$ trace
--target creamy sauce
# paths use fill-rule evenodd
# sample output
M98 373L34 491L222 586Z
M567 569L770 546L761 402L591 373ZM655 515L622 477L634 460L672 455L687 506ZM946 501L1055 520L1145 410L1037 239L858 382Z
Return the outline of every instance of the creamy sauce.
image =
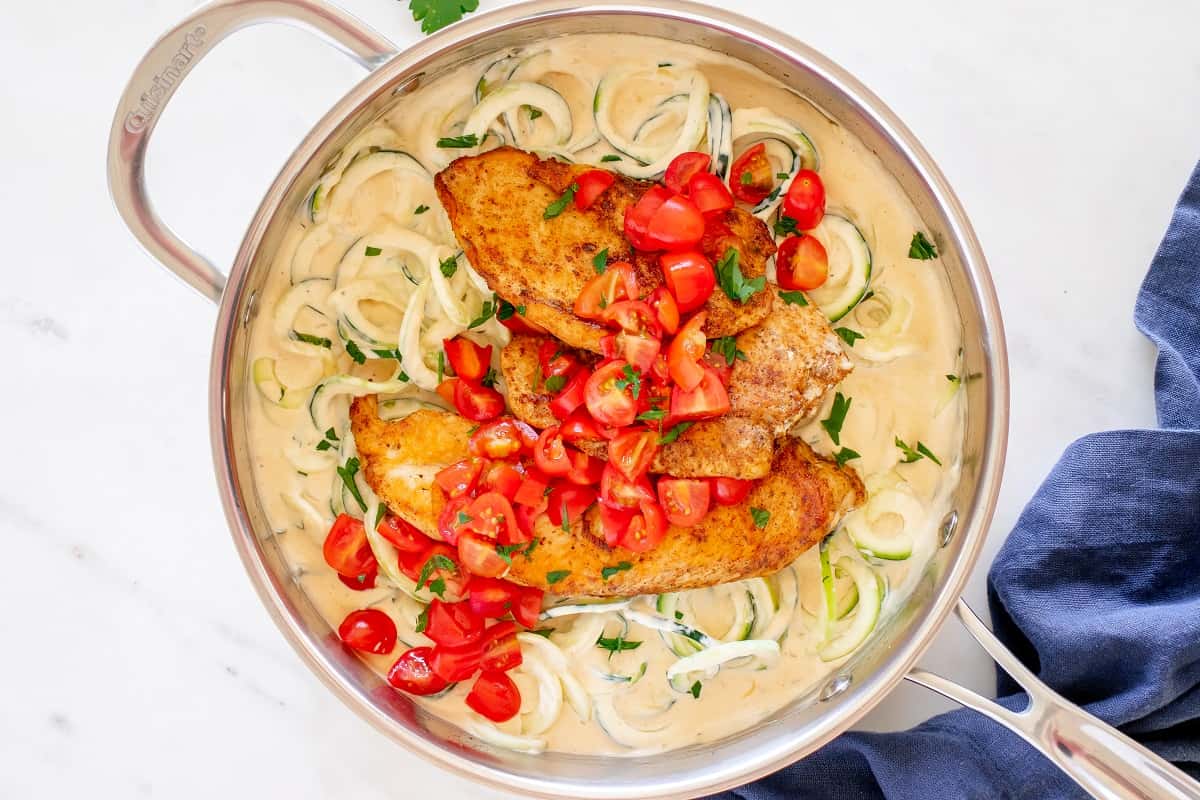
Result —
M698 48L644 37L598 35L563 38L524 49L522 57L488 69L488 80L533 80L558 91L571 111L571 132L556 130L551 112L532 120L526 106L513 112L519 143L554 151L576 149L575 160L599 164L613 149L598 137L590 115L595 84L625 66L645 70L615 85L610 117L626 138L648 119L635 143L649 151L668 146L686 123L686 101L655 105L678 88L694 87L697 71L734 110L763 108L798 125L815 146L831 210L856 223L871 250L873 296L836 323L865 335L847 350L856 367L837 389L851 401L839 444L860 454L848 463L865 478L874 504L854 513L830 542L831 561L847 558L874 571L887 587L882 616L900 607L936 549L936 529L959 477L964 410L961 393L947 377L959 372L960 325L941 263L908 258L910 240L924 225L894 179L860 141L807 102L747 65ZM345 394L319 398L317 422L309 418L309 387L330 374L393 379L400 368L393 358L356 363L345 353L335 321L340 309L357 321L363 336L403 350L405 311L424 310L424 329L409 337L404 366L412 379L401 403L432 402L436 353L440 339L462 331L490 297L462 261L453 279L434 287L431 267L459 250L429 182L400 164L358 182L350 157L369 146L408 152L433 173L469 150L438 148L438 137L461 135L474 106L477 83L499 54L462 67L403 98L378 126L366 132L318 190L315 213L300 208L265 286L251 337L251 357L262 393L250 395L251 447L262 504L303 590L333 627L351 610L374 605L393 615L403 643L388 657L368 657L382 673L407 646L430 643L413 629L422 603L381 579L377 589L349 591L323 562L321 546L336 509L359 513L333 469L350 457ZM588 695L578 712L567 699L555 708L539 666L554 664L523 643L527 663L513 673L523 695L522 714L494 728L464 706L470 680L425 703L439 715L487 735L511 734L517 746L586 753L634 753L710 741L747 728L813 688L840 662L821 660L827 637L854 625L866 602L829 624L822 595L820 554L814 547L783 574L762 582L685 593L686 621L714 636L739 636L749 606L756 636L772 623L783 636L779 658L732 662L713 674L687 675L672 689L666 671L680 659L659 634L612 612L553 619L548 644L566 656L567 669ZM856 525L886 539L911 538L911 557L899 561L865 560L846 531ZM820 412L793 432L823 454L838 450L820 423L832 409L833 392ZM830 251L831 282L846 281L850 256L841 242L820 235ZM508 334L494 319L471 330L480 341L502 344ZM642 644L612 654L593 645L599 632ZM897 437L913 447L919 442L939 458L903 463ZM396 231L415 230L430 249L396 246ZM838 605L852 592L851 575L842 572L835 581ZM389 302L380 302L363 282L372 277L386 285ZM315 294L296 296L292 283L315 275ZM624 727L614 732L597 723L598 710ZM631 607L655 614L655 598L639 598ZM276 320L278 304L290 299L297 311ZM319 343L296 342L287 331L301 330ZM318 451L327 422L337 437ZM371 240L386 244L378 255L364 257Z

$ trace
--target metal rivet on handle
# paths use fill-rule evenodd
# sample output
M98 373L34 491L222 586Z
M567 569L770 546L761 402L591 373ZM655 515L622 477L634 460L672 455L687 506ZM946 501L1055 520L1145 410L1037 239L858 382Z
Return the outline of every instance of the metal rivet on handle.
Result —
M945 547L952 540L958 524L958 516L957 511L952 510L946 514L942 520L939 528L940 540L940 546Z
M844 692L852 684L852 676L845 674L839 674L831 679L822 690L820 696L820 701L826 701L830 700Z

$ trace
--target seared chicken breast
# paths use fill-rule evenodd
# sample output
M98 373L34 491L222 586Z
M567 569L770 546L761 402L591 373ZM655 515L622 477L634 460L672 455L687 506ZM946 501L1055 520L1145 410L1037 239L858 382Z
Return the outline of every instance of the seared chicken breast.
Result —
M864 500L864 488L854 472L818 456L801 440L790 440L779 448L767 477L756 484L742 504L714 507L703 520L691 528L670 527L663 542L650 552L642 553L607 547L599 530L598 511L592 508L568 532L541 517L534 533L538 543L530 554L514 556L508 580L562 594L626 596L708 586L779 571L834 528L843 515ZM357 398L350 409L352 429L367 483L390 510L431 536L437 537L437 517L444 499L432 479L439 468L467 457L469 422L449 412L421 411L398 421L380 421L375 396ZM769 515L761 528L756 524L750 509L764 509ZM570 573L550 586L546 573L565 570ZM630 566L605 578L602 570L624 562Z
M435 188L470 263L500 297L525 309L525 319L543 327L569 346L599 353L599 341L607 331L600 324L574 316L572 309L583 288L596 274L592 258L605 249L609 260L632 263L643 295L664 283L656 254L636 252L624 237L624 214L653 184L616 175L614 183L584 212L570 204L552 219L544 219L546 209L564 194L578 175L595 167L568 164L504 146L483 154L459 158L435 176ZM715 264L730 247L738 249L741 271L749 280L765 274L766 265L776 248L767 225L742 209L732 209L723 215L724 230L702 242L701 248ZM757 292L742 305L718 289L706 303L708 336L734 335L762 321L770 311L774 298L771 292Z

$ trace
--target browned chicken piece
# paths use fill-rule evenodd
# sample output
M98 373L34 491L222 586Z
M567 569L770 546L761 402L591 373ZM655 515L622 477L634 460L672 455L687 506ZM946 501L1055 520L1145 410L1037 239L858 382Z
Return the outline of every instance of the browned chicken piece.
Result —
M718 419L698 422L660 450L650 470L683 477L721 476L758 479L770 472L775 440L799 420L817 411L826 392L840 381L853 368L829 322L814 306L801 306L778 301L761 324L741 333L735 342L746 358L735 360L729 383L731 411ZM553 396L538 384L538 350L547 337L519 335L501 352L501 367L509 393L510 408L517 417L540 429L557 423L547 404Z
M618 596L668 592L713 585L772 573L783 568L834 528L844 514L864 501L864 488L854 472L816 455L806 444L796 438L780 446L767 477L758 483L740 505L714 507L700 523L690 528L670 527L662 544L646 554L606 546L599 530L598 513L594 507L568 532L543 517L535 529L537 544L528 555L514 555L508 580L562 594ZM449 412L420 411L400 421L379 421L375 397L356 398L351 408L352 429L367 483L389 509L429 535L436 536L436 520L443 498L432 481L437 469L466 457L469 422ZM765 525L759 529L750 513L751 506L770 513ZM631 565L605 579L601 570L624 562ZM565 570L570 574L550 585L546 574Z
M578 175L594 167L567 164L503 146L480 155L459 158L435 176L435 187L468 260L499 296L513 304L525 306L525 319L543 327L570 346L599 353L599 340L607 332L599 324L576 317L572 307L586 284L596 275L592 260L603 249L611 260L632 263L643 295L664 283L657 255L634 251L624 236L624 214L652 184L619 176L586 212L569 205L559 216L544 220L545 209L561 197ZM714 263L731 247L738 249L742 273L749 279L764 275L767 262L776 249L767 225L741 209L727 211L722 221L727 232L707 237L700 247ZM765 319L774 300L770 292L757 292L743 304L736 303L718 288L706 304L708 334L713 337L734 335Z

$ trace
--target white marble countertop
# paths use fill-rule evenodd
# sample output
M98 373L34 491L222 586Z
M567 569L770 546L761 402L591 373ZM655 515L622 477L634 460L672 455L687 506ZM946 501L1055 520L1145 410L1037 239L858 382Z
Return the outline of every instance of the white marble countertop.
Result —
M225 529L210 465L205 386L215 308L167 275L139 250L111 210L104 179L105 142L117 95L146 47L193 6L192 0L71 1L14 4L0 29L5 179L0 198L8 278L0 287L0 334L14 360L0 396L6 457L0 463L0 522L7 565L0 589L5 647L0 673L6 696L0 716L0 796L9 797L416 797L460 798L496 796L436 770L384 740L331 696L283 642L249 586ZM772 21L852 70L908 122L958 189L990 260L1006 317L1012 365L1012 423L1007 474L985 564L998 547L1032 491L1069 441L1092 430L1153 424L1151 347L1131 325L1135 292L1200 148L1200 62L1194 43L1200 6L1190 0L1152 3L924 0L796 5L782 0L742 0L741 12ZM164 217L219 264L229 263L247 220L282 160L317 117L361 76L354 65L297 30L266 26L239 33L197 68L162 121L150 158L150 183ZM986 692L994 686L990 662L951 622L924 659L924 664ZM866 719L872 728L902 727L948 707L917 687L903 686ZM345 5L402 45L419 34L398 0L344 0ZM983 563L966 594L977 609L985 606Z

